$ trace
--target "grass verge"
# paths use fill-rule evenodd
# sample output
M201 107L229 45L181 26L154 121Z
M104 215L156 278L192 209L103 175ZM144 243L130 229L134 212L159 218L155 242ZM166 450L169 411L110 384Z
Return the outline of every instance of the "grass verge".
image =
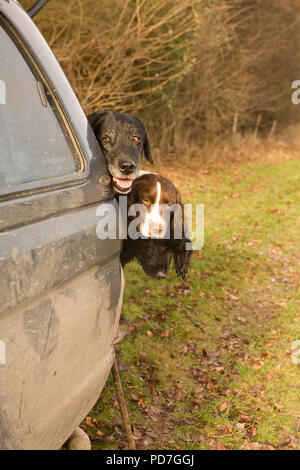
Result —
M185 202L205 204L205 243L202 250L194 253L192 267L186 282L178 281L172 272L167 280L155 281L146 276L137 264L131 263L125 270L126 283L123 313L131 322L130 333L118 347L121 374L138 449L300 449L300 366L293 363L291 356L292 343L300 338L300 303L298 277L299 269L300 160L294 157L283 158L234 164L229 168L203 169L193 159L184 171L160 169L163 174L170 176L181 191ZM83 425L91 437L94 449L126 448L113 384L110 378L98 402Z

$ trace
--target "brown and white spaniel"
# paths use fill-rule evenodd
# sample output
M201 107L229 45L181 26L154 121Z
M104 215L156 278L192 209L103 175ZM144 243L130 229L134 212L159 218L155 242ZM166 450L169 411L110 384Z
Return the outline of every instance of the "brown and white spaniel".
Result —
M170 179L158 174L145 174L134 181L127 200L129 217L128 221L129 237L124 241L121 256L121 261L123 266L135 258L149 276L159 279L167 277L172 259L174 259L177 276L184 279L189 268L192 251L186 249L186 243L190 243L187 230L184 221L184 207L181 200L181 195ZM138 219L137 229L142 236L137 239L130 238L130 224ZM139 213L131 215L131 207L136 208L139 203L145 208Z

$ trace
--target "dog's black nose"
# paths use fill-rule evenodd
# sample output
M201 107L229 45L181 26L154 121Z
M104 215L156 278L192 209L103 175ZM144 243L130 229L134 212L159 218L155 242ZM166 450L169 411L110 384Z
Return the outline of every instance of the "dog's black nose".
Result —
M136 168L136 164L134 162L123 160L125 161L120 161L118 165L120 170L125 174L129 174L133 172Z

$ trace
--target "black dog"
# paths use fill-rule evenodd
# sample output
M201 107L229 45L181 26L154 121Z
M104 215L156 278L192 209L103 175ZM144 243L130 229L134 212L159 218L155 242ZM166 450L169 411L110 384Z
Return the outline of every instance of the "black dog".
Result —
M147 160L153 163L151 156L150 139L146 128L140 119L133 115L110 111L101 110L89 115L88 119L92 126L94 132L101 147L107 162L109 171L112 177L114 188L117 193L126 194L130 192L133 180L139 176L139 170L138 166L143 152Z
M133 184L134 180L140 175L138 166L143 151L147 160L152 163L150 141L147 129L137 116L116 112L101 110L87 116L107 161L109 171L112 177L117 200L119 194L128 194L134 188L130 204L143 201L142 193L148 190L154 194L156 190L157 179L159 178L164 196L164 201L171 204L179 202L180 198L179 193L170 180L153 174L145 175L139 178L138 184ZM155 278L160 279L167 277L171 262L174 257L176 274L184 279L190 264L191 251L185 250L185 242L189 242L188 238L178 239L173 238L169 240L145 238L136 240L128 239L123 241L123 249L120 256L123 267L130 261L136 258L148 275Z
M139 238L135 240L129 237L123 241L123 247L120 258L123 267L130 261L136 258L146 274L157 279L162 279L167 277L173 257L177 276L184 279L189 268L191 259L192 251L186 249L186 243L190 242L184 222L184 207L181 201L180 193L169 179L157 174L146 174L136 179L133 183L131 192L127 199L128 207L137 204L143 204L146 210L146 219L142 219L138 226L139 233L144 234L144 238ZM172 213L167 222L163 217L158 215L157 206L163 204L167 207L176 207L180 209L178 213ZM167 224L171 225L169 232L170 237L165 238L159 227L166 228ZM149 220L151 225L152 229L156 229L157 238L149 238L150 233L147 233L149 226ZM181 231L181 238L175 238L175 223L179 224ZM132 217L130 221L136 218Z
M134 240L128 239L123 241L123 249L120 256L121 263L123 267L129 262L136 259L147 275L156 279L165 279L168 275L172 259L174 256L175 268L177 276L185 280L190 263L191 251L185 251L184 244L179 240L149 239L142 239Z

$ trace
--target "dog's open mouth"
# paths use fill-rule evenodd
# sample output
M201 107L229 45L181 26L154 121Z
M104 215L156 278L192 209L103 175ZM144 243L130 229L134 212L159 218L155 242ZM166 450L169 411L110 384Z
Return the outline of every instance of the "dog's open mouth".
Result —
M130 192L133 181L132 179L122 179L114 177L113 178L113 183L115 188L117 192L125 194Z

